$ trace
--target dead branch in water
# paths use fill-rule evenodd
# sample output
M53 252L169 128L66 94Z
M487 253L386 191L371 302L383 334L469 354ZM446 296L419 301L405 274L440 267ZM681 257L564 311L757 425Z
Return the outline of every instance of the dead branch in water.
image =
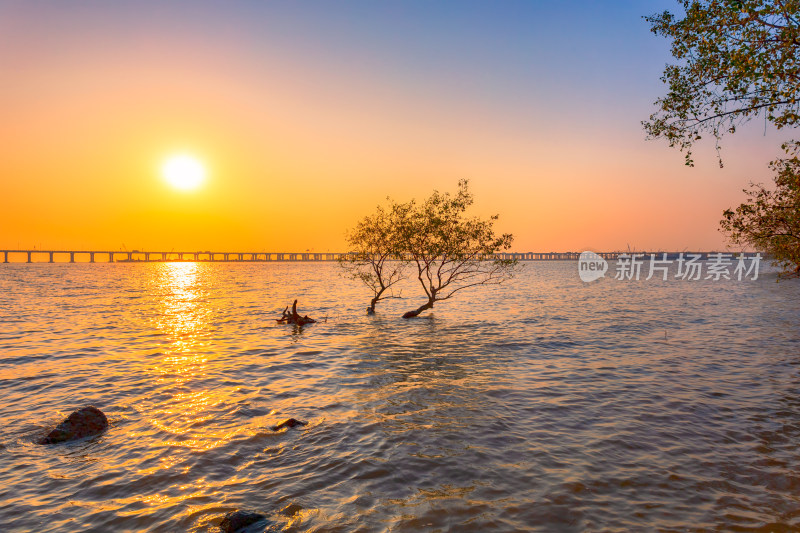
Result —
M297 300L294 300L291 311L288 310L288 306L283 310L281 319L275 319L279 323L299 325L303 325L311 323L316 323L316 321L307 315L301 317L297 312Z

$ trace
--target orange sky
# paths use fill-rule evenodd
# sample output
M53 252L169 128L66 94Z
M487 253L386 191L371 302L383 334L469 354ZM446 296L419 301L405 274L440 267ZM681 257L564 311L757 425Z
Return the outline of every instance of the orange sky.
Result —
M698 146L695 168L684 168L682 155L662 142L646 141L640 124L664 89L657 79L667 59L665 43L650 35L640 9L615 11L617 29L600 31L593 12L571 22L591 47L558 43L561 14L552 8L518 7L487 22L480 11L454 20L444 7L419 23L413 2L407 14L374 8L344 15L271 4L250 12L218 2L176 3L168 8L146 2L124 8L88 6L68 9L60 2L8 2L0 9L0 248L46 248L268 251L341 251L345 230L389 195L400 201L427 196L434 188L453 191L459 178L470 178L478 213L500 213L500 229L516 234L515 251L650 249L716 249L724 244L717 230L721 211L744 200L741 190L750 180L769 181L767 162L777 155L781 138L755 125L723 143L726 168L719 170L712 145ZM194 154L208 169L205 185L193 193L173 190L159 173L165 159L181 151ZM540 32L526 27L527 23L543 25Z

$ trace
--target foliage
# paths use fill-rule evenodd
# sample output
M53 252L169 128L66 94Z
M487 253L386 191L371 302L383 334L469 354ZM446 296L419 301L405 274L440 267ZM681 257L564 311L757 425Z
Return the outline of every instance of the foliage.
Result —
M742 204L734 210L726 210L721 221L722 231L728 234L733 243L753 246L757 250L770 254L776 262L782 266L785 274L800 275L800 157L800 143L794 142L782 145L784 149L790 157L776 160L770 163L770 167L775 173L775 190L770 190L761 185L751 184L752 190L744 190L748 197L747 202Z
M417 277L428 301L418 309L403 315L408 318L433 307L434 302L449 299L461 290L478 285L499 283L513 276L516 260L495 259L494 254L509 249L513 238L510 234L496 235L493 226L498 217L494 215L487 220L465 214L474 201L467 180L461 180L456 196L436 191L420 205L413 200L405 203L389 202L388 208L379 207L374 214L363 218L347 237L351 252L339 262L349 276L359 280L371 289L374 296L368 312L374 312L376 302L384 298L385 291L404 278L408 265L416 266Z
M391 290L393 286L405 277L406 262L396 260L397 242L396 228L400 215L400 206L393 204L387 210L379 206L374 214L364 217L347 236L347 241L351 251L345 256L340 257L339 263L347 276L360 281L370 289L373 295L367 312L374 313L377 302L383 299L395 297Z
M486 220L465 214L474 201L466 180L460 180L455 196L436 191L419 206L413 201L399 207L402 217L397 227L398 252L416 266L417 278L428 299L426 303L416 310L403 315L407 319L433 307L434 302L449 299L461 290L478 285L501 283L513 275L516 260L503 260L495 258L493 254L509 249L513 240L512 234L496 235L493 226L499 216L495 215Z
M686 165L693 165L691 147L706 131L714 136L719 151L719 141L725 133L734 133L739 125L759 115L779 129L797 126L799 119L798 106L800 96L800 0L683 0L685 16L681 19L668 11L645 18L651 25L651 32L671 39L671 53L679 64L667 65L661 80L669 86L667 95L654 102L659 109L643 125L650 138L666 138L671 147L678 147L685 153Z

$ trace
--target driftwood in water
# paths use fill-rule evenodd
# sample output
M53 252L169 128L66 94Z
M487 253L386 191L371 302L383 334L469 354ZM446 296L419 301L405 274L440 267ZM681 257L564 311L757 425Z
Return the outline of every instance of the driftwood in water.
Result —
M284 310L280 319L276 319L278 323L284 323L289 324L302 325L316 322L317 321L307 316L308 315L302 316L298 314L296 309L297 305L297 300L295 300L293 304L290 313L287 306Z

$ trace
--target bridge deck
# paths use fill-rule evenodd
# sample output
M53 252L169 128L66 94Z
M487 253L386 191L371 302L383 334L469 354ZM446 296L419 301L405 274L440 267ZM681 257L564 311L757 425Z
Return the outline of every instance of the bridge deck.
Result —
M37 262L66 262L75 263L77 258L94 262L124 263L141 262L332 262L347 257L348 253L330 252L319 253L313 252L218 252L206 251L187 252L141 251L69 250L9 249L0 251L3 255L3 263L22 262L32 263L36 259L45 259ZM578 260L581 252L517 252L494 254L498 259L515 259L519 261L531 261ZM665 253L668 259L676 259L680 252L659 252L596 252L606 260L616 260L620 255L634 253L647 257L652 253L659 258ZM681 252L685 254L699 254L703 260L719 252ZM9 259L19 259L14 262Z

